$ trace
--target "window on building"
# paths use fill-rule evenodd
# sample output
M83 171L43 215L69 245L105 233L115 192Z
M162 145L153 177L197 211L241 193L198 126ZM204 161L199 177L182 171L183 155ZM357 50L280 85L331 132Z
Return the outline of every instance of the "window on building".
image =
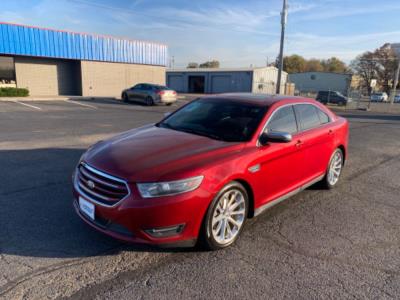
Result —
M16 83L15 74L14 59L11 57L0 56L0 85L3 84L14 84Z

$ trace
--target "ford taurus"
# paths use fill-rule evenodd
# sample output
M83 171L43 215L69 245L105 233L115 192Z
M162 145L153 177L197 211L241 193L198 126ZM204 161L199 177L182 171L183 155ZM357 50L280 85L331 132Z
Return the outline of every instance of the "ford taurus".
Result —
M329 189L337 185L347 156L348 125L346 121L315 100L297 97L244 94L222 94L215 96L208 96L192 101L157 123L130 130L105 141L101 141L91 147L83 154L73 175L74 206L78 215L97 230L120 240L164 246L193 246L198 242L213 250L226 247L235 242L243 229L246 219L257 216L266 209L316 183Z

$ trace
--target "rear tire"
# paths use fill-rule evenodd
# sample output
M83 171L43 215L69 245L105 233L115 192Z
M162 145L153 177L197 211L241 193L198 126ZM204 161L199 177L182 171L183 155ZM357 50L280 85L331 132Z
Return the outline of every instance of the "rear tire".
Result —
M337 148L333 153L331 156L327 170L325 175L321 182L322 186L326 189L330 189L334 188L337 184L340 178L340 176L342 172L344 162L344 158L343 153L341 149Z
M209 250L217 250L225 248L233 244L238 238L245 224L247 217L249 200L246 189L239 183L234 180L223 187L211 203L204 218L202 228L199 239L203 247Z
M170 106L174 103L166 103L166 106Z

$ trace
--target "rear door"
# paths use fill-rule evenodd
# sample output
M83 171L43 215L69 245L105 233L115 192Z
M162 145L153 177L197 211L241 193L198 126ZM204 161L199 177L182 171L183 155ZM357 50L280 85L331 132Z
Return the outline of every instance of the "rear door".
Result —
M278 198L297 188L302 180L304 164L304 154L300 146L301 142L297 136L298 128L294 111L292 105L287 105L276 109L271 116L267 123L265 131L272 132L284 132L291 133L293 137L293 141L286 143L278 143L270 142L266 145L259 148L261 160L260 169L257 173L260 179L261 191L261 199L263 199L261 205L265 204L270 201Z
M138 96L138 94L142 86L142 84L138 84L136 85L127 92L128 94L129 99L132 100L137 100Z
M334 136L333 125L328 115L327 115L318 107L312 104L294 104L294 109L300 128L299 138L302 142L302 149L304 150L305 160L303 175L304 182L307 182L321 175L325 174L331 154L332 154L334 145Z

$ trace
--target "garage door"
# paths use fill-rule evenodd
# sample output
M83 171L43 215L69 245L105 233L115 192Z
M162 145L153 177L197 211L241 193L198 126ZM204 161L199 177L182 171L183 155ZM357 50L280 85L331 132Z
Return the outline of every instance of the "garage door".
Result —
M232 90L231 84L232 80L231 76L229 75L215 75L211 77L211 93L220 93L231 92Z
M168 75L168 79L167 83L168 87L178 92L186 92L184 91L183 80L183 76L179 75Z

